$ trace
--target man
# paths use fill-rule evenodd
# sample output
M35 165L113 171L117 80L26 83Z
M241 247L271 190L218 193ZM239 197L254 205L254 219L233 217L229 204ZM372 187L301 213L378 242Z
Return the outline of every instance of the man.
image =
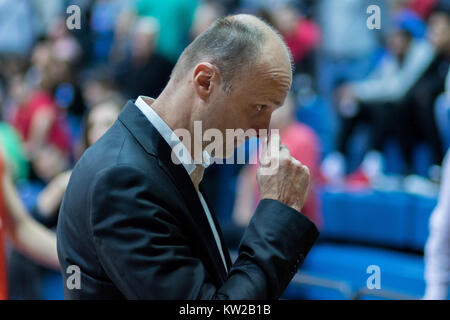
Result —
M431 63L420 78L414 85L401 105L397 116L399 144L409 167L412 167L413 153L416 145L421 142L425 142L430 147L431 165L440 165L443 161L445 153L442 138L439 134L439 130L435 118L435 101L445 90L445 84L448 71L450 67L450 0L439 0L437 4L430 16L428 32L428 38L433 47L435 52L435 56Z
M158 96L161 92L169 79L173 64L164 57L156 53L156 49L155 44L158 37L159 27L158 22L153 18L148 17L146 18L141 18L137 21L133 31L131 50L130 54L117 65L116 70L116 82L120 84L122 91L125 96L134 98L138 95L144 92L150 96ZM122 79L127 79L127 81L122 81Z
M226 129L268 129L271 113L283 103L292 83L291 59L286 46L273 30L257 18L246 15L237 15L218 20L187 47L181 56L166 87L156 100L140 97L133 103L128 103L111 129L86 152L75 167L61 207L57 232L58 253L63 271L66 299L126 298L133 299L274 299L279 298L318 236L317 227L299 212L305 202L309 181L308 169L290 156L287 148L278 146L279 136L272 137L269 148L279 147L279 152L262 152L266 163L280 162L275 174L260 174L268 165L259 167L258 179L262 199L242 240L237 260L232 264L215 217L203 199L199 185L206 165L195 165L191 160L201 158L206 148L194 148L194 139L182 139L183 153L175 153L182 164L176 164L171 150L182 144L174 132L181 129L194 135L194 121L200 121L204 130L215 129L225 134ZM71 265L79 266L81 279L79 283L65 271Z
M405 99L409 91L420 79L434 59L434 52L432 45L420 38L422 30L423 22L413 14L406 12L401 12L394 16L394 24L387 38L387 53L367 78L359 81L346 83L337 90L337 110L340 121L340 128L337 138L337 150L329 155L323 163L323 171L329 180L339 182L345 173L353 170L347 170L346 163L350 141L356 130L363 124L369 127L370 137L365 150L364 158L359 169L370 180L376 180L385 171L384 164L383 149L387 139L394 137L398 123L393 115Z

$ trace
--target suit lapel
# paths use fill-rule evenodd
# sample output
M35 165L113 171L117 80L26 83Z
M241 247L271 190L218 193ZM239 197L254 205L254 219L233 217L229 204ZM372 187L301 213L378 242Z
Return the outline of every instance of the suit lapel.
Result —
M187 172L183 166L174 164L171 159L171 150L165 140L161 139L161 148L158 153L161 168L167 172L171 176L174 183L178 188L187 204L192 217L199 226L203 235L206 239L206 245L210 254L213 258L217 270L220 270L220 277L223 282L226 278L226 271L223 264L222 259L209 223L200 201L198 194ZM214 215L212 213L213 218L214 220Z
M132 101L129 101L120 115L119 119L147 152L157 157L161 168L169 175L186 202L188 211L201 232L203 242L209 254L221 281L225 281L227 275L222 260L221 256L205 213L201 204L199 197L187 172L181 164L177 165L171 160L171 148L155 128L134 104ZM215 224L220 236L223 248L224 244L215 216L212 214ZM229 270L229 253L223 249L227 265Z

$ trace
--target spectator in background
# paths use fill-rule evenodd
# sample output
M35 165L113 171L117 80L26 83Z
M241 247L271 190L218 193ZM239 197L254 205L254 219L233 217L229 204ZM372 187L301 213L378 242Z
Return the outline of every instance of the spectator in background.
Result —
M54 83L50 93L54 96L55 104L60 112L62 118L64 118L68 128L71 140L70 143L74 144L79 137L79 128L81 123L81 119L85 110L85 104L81 93L81 89L78 84L76 71L81 65L82 58L84 53L78 42L72 34L70 34L65 25L65 20L61 18L57 18L51 23L47 35L49 39L42 41L49 48L48 61L41 63L40 72L38 70L34 85L39 85L40 78L39 75L44 73L48 64L51 64L50 72ZM35 72L36 67L32 66L31 70L28 71L26 77L29 78ZM35 62L34 65L40 65Z
M225 12L225 8L219 3L211 1L202 1L197 7L194 14L194 17L190 33L191 34L190 38L194 39L204 31L211 25L213 21L221 16L223 16Z
M443 165L443 170L440 194L438 203L431 216L429 222L429 236L425 248L425 271L426 289L424 299L444 300L449 298L450 276L450 152L448 152Z
M34 88L26 82L23 75L18 75L13 78L11 86L11 93L15 98L17 102L16 109L12 117L11 121L13 125L22 136L29 157L32 161L40 151L42 154L42 148L49 145L48 142L68 154L70 150L70 139L66 119L56 105L52 94L56 84L54 76L56 65L49 61L42 73L38 86Z
M189 32L191 29L194 13L198 4L198 0L137 0L135 10L138 16L143 17L152 17L156 19L160 26L164 26L160 31L156 46L157 53L169 60L174 64L177 60L179 56L189 42Z
M14 178L20 175L21 168L17 166L17 163L11 162L18 159L18 154L21 154L21 144L17 138L14 145L3 143L5 139L11 138L13 131L8 130L6 136L4 129L0 133L0 166L0 261L0 298L5 300L8 296L6 285L7 281L5 256L3 244L3 236L8 235L15 249L19 250L36 261L56 270L59 269L59 265L56 250L56 235L35 221L30 217L21 201L14 184Z
M281 34L292 53L296 73L304 72L303 73L313 74L315 65L314 56L313 54L319 45L321 36L319 28L313 21L304 16L302 12L290 5L288 5L276 10L270 12L271 19L275 27Z
M95 106L86 114L85 121L83 127L82 143L85 150L95 143L115 122L121 110L125 100L117 96L106 99Z
M116 26L117 20L122 12L128 11L131 2L119 0L96 0L98 1L93 1L90 19L90 24L92 32L92 45L93 43L92 52L93 58L96 62L103 63L109 59L114 43Z
M26 84L30 87L26 89L38 87L43 79L45 73L48 72L48 67L52 61L52 47L51 42L46 39L42 39L37 41L35 45L31 51L30 60L30 64L28 68L25 73L24 79L19 79L23 84L25 89ZM22 70L19 70L15 72L12 75L16 75L20 74Z
M274 111L271 119L270 128L280 130L281 143L289 148L291 155L309 168L311 177L308 197L301 212L312 221L319 229L322 225L322 217L317 193L315 189L320 181L319 164L320 166L320 148L318 138L312 129L307 126L296 121L294 115L295 103L293 95L289 95L286 99L284 106ZM257 164L251 164L242 169L240 175L236 192L237 197L233 214L233 218L235 225L244 229L248 224L256 207L260 200L260 196L258 191L256 178Z
M32 220L26 224L36 224L30 215L48 228L52 228L56 227L57 218L60 205L71 174L71 170L64 171L49 153L49 149L43 156L36 159L33 164L37 175L39 178L49 183L44 186L41 186L41 190L34 196L28 195L28 208L24 207L20 199L12 185L8 185L8 193L5 194L7 201L11 202L10 214L17 219L26 221ZM41 299L41 292L42 267L38 265L28 258L28 256L22 256L22 249L20 252L12 251L9 258L9 268L10 292L13 298L28 299ZM85 149L94 143L105 133L118 117L123 104L123 100L109 99L91 108L89 112L86 116L82 144ZM43 235L43 239L48 243L47 236ZM27 226L25 230L38 227L29 227ZM34 232L30 237L37 232L43 232L30 230ZM38 243L39 238L34 240ZM45 250L37 248L36 250Z
M5 211L6 215L2 218L2 226L4 223L6 232L10 237L15 247L40 263L55 270L59 270L59 264L56 251L56 235L30 217L22 203L13 182L13 169L5 159L3 155L7 152L6 149L0 150L0 166L2 167L0 171L0 177L1 191L0 195L5 206L0 209Z
M436 53L432 62L418 81L414 85L405 101L402 105L397 116L398 130L398 134L401 148L409 166L412 167L412 162L414 147L420 142L426 142L431 148L432 163L438 165L442 163L445 150L443 146L441 137L438 131L435 119L435 112L434 108L436 99L445 89L445 83L450 64L450 1L446 0L441 0L431 14L429 24L429 39L433 46Z
M24 104L20 105L14 118L14 124L21 134L24 140L27 153L32 165L32 172L31 179L20 185L20 193L26 209L31 210L30 205L36 198L41 190L53 179L69 167L70 139L61 115L50 92L39 87L36 91L32 91ZM40 299L41 292L42 267L17 250L11 250L8 261L8 269L9 291L11 298L34 299Z
M51 54L53 59L59 61L63 61L75 66L81 61L82 56L83 52L81 47L73 35L69 33L69 32L66 26L66 22L64 18L58 18L53 20L49 27L47 37L48 37L48 41L51 45Z
M337 141L337 152L333 153L326 158L323 165L323 171L330 181L340 180L346 172L345 158L347 154L350 138L360 124L369 125L371 136L369 143L366 149L367 153L361 165L363 172L369 179L375 178L384 171L383 163L382 150L388 136L393 137L397 124L394 115L404 102L405 98L410 90L421 77L434 59L434 51L431 45L423 39L425 32L425 25L416 14L410 11L398 12L394 20L394 27L387 39L387 52L369 76L364 80L345 84L338 89L337 112L340 118L340 130Z
M84 75L81 85L82 95L88 110L105 100L119 96L117 85L113 79L113 73L106 68L99 67L101 68L95 68L91 70Z
M364 14L369 6L375 3L371 0L347 0L343 1L327 0L320 0L317 9L318 14L317 18L322 34L322 44L319 57L318 68L318 82L319 92L327 98L331 100L334 89L339 82L354 81L362 80L370 72L373 62L374 54L379 47L382 34L387 28L386 19L381 19L382 26L380 30L368 30L366 23L368 15ZM386 1L376 1L376 5L380 6L382 11L380 16L387 17L386 8Z
M423 20L427 20L434 7L438 1L439 0L410 0L409 3L409 8L416 12Z
M81 146L84 151L98 140L113 124L117 118L123 105L123 100L115 98L111 98L106 100L91 108L87 114L84 121ZM34 210L33 215L41 221L46 222L53 220L55 225L59 207L61 202L71 174L72 170L68 170L56 176L42 191L37 198L36 206Z
M125 97L130 99L143 94L154 97L159 95L169 79L173 64L168 60L156 52L156 45L159 33L159 25L156 19L148 17L144 18L139 18L136 22L132 32L130 54L117 66L116 73L116 81L120 86Z

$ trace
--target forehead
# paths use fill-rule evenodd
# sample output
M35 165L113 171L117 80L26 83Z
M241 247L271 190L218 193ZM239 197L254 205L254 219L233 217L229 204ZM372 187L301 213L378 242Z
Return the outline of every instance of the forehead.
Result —
M241 76L237 84L238 86L237 91L249 98L253 98L261 100L274 100L278 103L282 103L286 95L290 88L292 81L292 74L290 65L281 63L276 63L272 62L270 63L264 63L260 65L249 68L249 70L241 72Z

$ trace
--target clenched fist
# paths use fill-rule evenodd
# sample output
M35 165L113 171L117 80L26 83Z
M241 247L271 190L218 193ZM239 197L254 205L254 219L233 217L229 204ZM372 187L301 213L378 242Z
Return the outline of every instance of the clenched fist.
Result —
M257 179L262 199L272 199L277 200L300 212L307 198L310 179L309 169L291 156L288 148L280 144L280 137L277 133L270 136L270 140L267 144L267 138L263 138L261 156L257 174Z

